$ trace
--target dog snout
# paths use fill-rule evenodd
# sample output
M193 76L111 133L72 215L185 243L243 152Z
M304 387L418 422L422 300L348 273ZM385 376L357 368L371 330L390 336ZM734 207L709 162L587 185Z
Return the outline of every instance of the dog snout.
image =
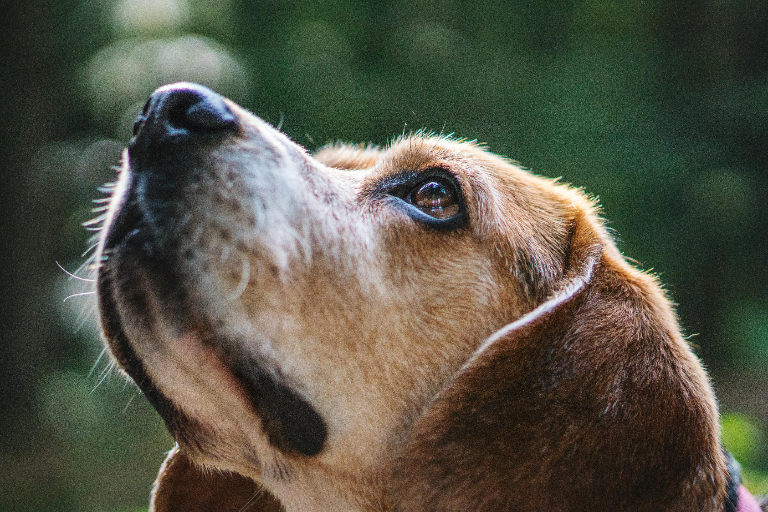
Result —
M234 131L238 129L238 120L223 98L213 91L201 85L190 83L176 83L159 88L152 94L134 123L133 133L134 137L133 146L142 146L145 141L182 142L191 139L196 141L203 138Z

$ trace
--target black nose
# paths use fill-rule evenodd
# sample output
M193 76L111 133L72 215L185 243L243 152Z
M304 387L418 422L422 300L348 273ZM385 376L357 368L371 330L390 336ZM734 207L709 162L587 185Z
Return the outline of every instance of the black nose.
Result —
M201 85L190 83L176 83L159 88L152 94L134 123L133 134L135 138L166 139L182 139L192 136L235 130L238 126L237 118L222 97L213 91Z

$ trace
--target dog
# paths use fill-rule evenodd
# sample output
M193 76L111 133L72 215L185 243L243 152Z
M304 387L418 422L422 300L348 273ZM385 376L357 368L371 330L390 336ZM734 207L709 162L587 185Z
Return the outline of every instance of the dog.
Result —
M533 174L471 142L419 132L393 141L387 148L333 143L311 154L264 121L203 86L181 82L156 90L139 116L103 221L97 257L100 320L111 354L157 410L177 444L164 463L151 497L151 510L163 512L187 510L326 511L678 511L719 512L756 505L739 484L720 445L717 404L705 370L681 334L673 309L655 277L634 268L620 255L591 198L575 188Z

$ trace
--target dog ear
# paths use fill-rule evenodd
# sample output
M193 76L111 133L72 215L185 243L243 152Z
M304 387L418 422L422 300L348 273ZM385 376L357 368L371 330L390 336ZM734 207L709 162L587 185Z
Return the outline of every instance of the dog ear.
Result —
M572 220L566 258L559 282L552 284L553 293L537 307L491 336L429 405L412 430L395 467L393 492L398 511L630 511L721 511L725 493L725 466L718 440L719 431L715 401L703 369L680 334L672 308L655 280L627 265L591 212L577 213Z
M282 510L278 501L253 481L237 474L206 471L188 459L177 445L168 455L162 466L158 477L154 485L150 507L150 512L216 512L224 510L246 510L256 512L278 512Z

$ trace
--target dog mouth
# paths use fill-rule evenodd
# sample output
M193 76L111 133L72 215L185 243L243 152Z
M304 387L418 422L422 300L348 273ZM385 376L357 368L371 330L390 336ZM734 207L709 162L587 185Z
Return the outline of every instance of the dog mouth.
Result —
M238 348L244 346L244 340L222 339L189 288L188 281L181 273L172 242L159 246L141 211L140 205L130 196L105 236L97 284L102 327L113 355L119 364L134 381L163 419L168 429L176 439L187 444L200 445L201 424L184 414L184 403L176 405L154 382L136 348L136 343L128 333L137 329L146 331L148 337L152 337L158 323L170 324L172 332L193 333L194 342L202 345L210 357L218 359L247 397L251 407L261 420L270 443L284 452L293 452L306 456L316 456L323 448L327 436L325 422L310 403L284 383L279 370L265 369L262 363ZM129 322L133 329L125 328Z
M129 375L164 421L171 435L182 444L203 446L193 440L204 436L195 421L188 417L159 389L148 375L143 361L138 355L127 334L125 323L130 320L125 318L125 305L136 311L148 310L145 288L139 281L127 281L122 274L127 271L126 263L142 261L149 266L160 264L158 259L146 257L149 239L144 219L137 205L132 201L126 201L126 205L120 210L103 236L97 284L98 304L102 329L113 357L121 368ZM121 287L120 282L133 283L131 288ZM115 268L114 263L119 261L122 268Z
M216 375L236 389L230 391L245 398L251 413L256 414L270 444L281 451L306 456L316 456L323 449L328 434L324 420L311 404L288 384L280 371L245 350L248 340L231 339L208 313L195 278L184 265L180 240L158 229L158 224L171 223L167 216L178 215L177 205L170 209L151 194L152 182L134 164L147 161L146 154L137 159L131 154L126 165L122 197L113 198L113 214L102 236L97 287L102 328L115 360L134 381L163 419L169 431L180 444L193 447L204 453L215 452L215 433L205 425L212 418L184 412L195 409L188 396L181 396L174 389L183 389L184 383L167 386L157 376L169 366L183 366ZM146 354L170 354L162 368L157 368L157 359ZM195 380L195 375L181 371L173 374L179 378ZM139 152L138 145L133 143L129 151Z

